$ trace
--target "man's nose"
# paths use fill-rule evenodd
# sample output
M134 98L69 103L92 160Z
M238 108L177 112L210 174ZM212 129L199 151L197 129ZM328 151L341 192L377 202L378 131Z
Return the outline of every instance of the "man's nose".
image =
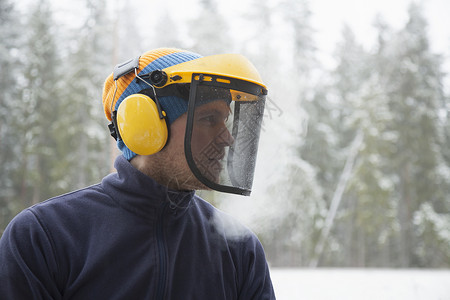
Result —
M235 140L234 139L233 137L226 126L223 126L219 133L216 137L216 142L217 144L222 146L225 147L233 145Z

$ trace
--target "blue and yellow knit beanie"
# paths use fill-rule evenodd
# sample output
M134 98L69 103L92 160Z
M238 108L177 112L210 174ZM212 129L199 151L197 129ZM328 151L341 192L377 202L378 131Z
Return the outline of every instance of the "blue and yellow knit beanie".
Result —
M111 106L116 110L124 99L130 95L138 93L143 90L150 88L144 82L135 80L136 76L134 72L130 73L117 79L117 90L115 95L115 99L113 99L116 86L113 79L113 73L105 81L103 92L103 106L106 117L110 122L112 113ZM138 75L146 74L158 69L162 69L188 61L202 57L201 55L183 50L171 48L160 48L146 52L140 57ZM157 97L163 109L166 112L169 125L173 123L177 118L187 111L188 104L186 100L175 96ZM136 154L126 147L122 140L118 140L117 145L127 160L131 160Z

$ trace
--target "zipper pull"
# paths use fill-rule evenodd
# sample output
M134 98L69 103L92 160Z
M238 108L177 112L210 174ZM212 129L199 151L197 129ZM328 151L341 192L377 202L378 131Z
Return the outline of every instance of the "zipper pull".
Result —
M177 213L177 205L175 203L171 202L170 201L169 207L172 211L172 212L176 217Z

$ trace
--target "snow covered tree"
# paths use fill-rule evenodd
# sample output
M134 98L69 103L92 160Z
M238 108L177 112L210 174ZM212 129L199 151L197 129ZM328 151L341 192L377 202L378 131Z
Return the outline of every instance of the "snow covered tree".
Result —
M49 3L45 0L40 0L32 5L28 15L26 27L34 29L27 32L26 41L22 53L24 67L22 79L23 83L20 102L20 123L11 129L18 134L17 141L20 146L18 153L21 164L19 170L20 178L16 178L17 188L15 192L21 202L22 208L55 195L57 191L53 180L52 167L61 158L54 154L56 142L52 133L55 128L55 120L59 117L60 95L58 89L58 84L60 77L59 60L55 37L55 28Z
M336 223L332 233L338 243L338 253L330 253L328 257L329 263L333 265L338 261L340 266L357 266L361 267L381 264L375 252L382 253L384 243L378 241L390 236L393 222L392 212L393 208L389 201L392 190L392 184L390 179L382 170L386 162L383 158L391 145L392 134L385 129L386 125L392 118L387 105L388 101L379 84L379 75L376 71L374 58L357 43L353 34L349 28L344 28L343 35L343 41L336 52L339 62L334 74L335 81L334 89L340 104L340 110L338 138L340 146L347 157L357 138L361 138L360 144L356 145L353 170L351 171L348 183L344 188L344 194Z
M409 10L410 18L404 29L394 32L379 19L376 25L379 31L378 44L374 52L370 54L357 44L350 30L344 29L344 38L336 53L339 63L333 74L334 82L320 102L316 101L305 107L309 115L308 133L301 151L302 157L317 169L318 182L324 189L324 196L335 218L333 227L317 256L323 251L322 261L318 265L367 267L374 266L418 267L425 266L448 266L448 229L449 209L448 205L449 167L444 157L445 131L442 113L444 99L440 58L431 52L428 46L426 23L418 6L412 5ZM343 187L339 178L344 174L343 167L358 136L362 136L347 183ZM316 153L310 149L326 149L325 152ZM341 199L334 196L341 187ZM341 206L332 205L337 198Z
M355 132L360 131L363 135L363 141L356 160L353 174L345 191L343 200L337 216L336 227L331 234L339 243L334 245L338 251L327 256L325 263L338 266L383 266L416 267L444 264L448 261L448 233L444 220L450 216L446 199L448 192L448 166L442 156L443 136L442 120L438 117L443 103L442 76L439 57L431 53L428 44L425 21L418 6L412 5L409 11L410 19L404 29L394 34L385 24L378 23L379 34L378 47L373 55L353 52L357 49L347 37L346 46L339 52L340 63L336 71L338 80L335 85L342 108L342 124L338 137L343 147Z
M304 114L306 103L310 103L321 96L321 90L312 90L315 85L313 78L319 67L315 58L313 34L310 24L310 13L307 3L303 1L284 1L274 8L270 8L269 2L258 3L256 11L261 18L260 23L257 27L259 46L255 56L262 58L261 62L265 66L269 87L290 87L286 89L274 89L265 108L270 111L277 107L278 116L268 122L266 134L270 136L268 143L277 147L277 159L271 164L279 167L280 176L268 176L270 168L266 167L266 176L272 180L267 181L265 198L256 200L265 202L266 210L261 212L260 225L260 237L264 245L271 264L279 266L307 266L313 256L315 243L325 211L322 189L317 179L317 168L302 157L298 149L303 142L302 137L305 133L306 123L308 127L314 120ZM283 20L282 26L287 34L280 37L274 26L276 19Z
M174 19L167 6L169 2L164 2L165 4L163 12L160 16L157 17L157 24L165 24L159 27L154 34L154 39L158 43L157 47L167 47L184 48L185 41L181 39L182 34L181 29L183 27L181 23Z
M350 177L354 174L354 165L359 153L361 138L364 134L359 127L359 120L355 113L355 107L359 107L362 90L362 84L367 78L366 59L368 55L357 42L353 33L346 25L343 30L343 40L339 45L335 55L338 61L336 69L330 74L331 78L321 86L322 93L317 93L313 101L305 101L304 106L309 115L308 133L299 150L300 156L316 168L316 177L323 191L323 200L326 204L325 219L320 228L320 234L316 241L311 266L324 265L333 265L335 261L334 257L341 256L339 261L344 261L348 251L345 246L349 244L349 233L352 229L347 226L343 228L341 218L342 212L350 208L348 195L344 193L348 186Z
M102 38L103 42L107 42L106 51L112 51L111 59L111 65L113 66L139 55L144 51L149 50L143 48L145 41L153 45L155 37L151 36L141 36L144 34L152 34L155 30L142 30L137 23L136 12L140 9L135 3L128 1L115 1L113 8L113 15L110 22L114 25L110 28L105 22L107 18L103 15L98 33L104 35ZM145 29L149 29L157 23L156 16L150 19L146 25ZM99 1L99 15L101 12L101 5L105 5L107 2ZM105 39L106 36L112 36L112 39ZM103 54L107 54L105 51Z
M0 0L0 69L2 73L0 77L0 164L1 173L0 176L0 234L12 215L16 212L14 206L14 196L16 192L16 182L15 180L20 163L18 137L20 136L18 132L13 129L20 121L18 114L20 111L19 89L17 87L21 64L20 59L20 49L23 41L19 38L22 25L20 22L19 14L15 9L14 2L7 0Z
M416 229L424 224L415 224L415 215L422 215L431 207L435 213L449 216L448 197L448 166L442 156L444 144L442 123L439 118L441 108L444 97L442 85L443 76L440 57L431 52L427 35L427 23L423 16L420 5L412 4L409 9L409 20L404 29L399 32L385 48L383 53L391 60L391 65L383 65L381 74L385 80L383 84L389 100L389 107L394 118L387 126L388 131L396 132L397 136L395 143L396 147L391 149L390 158L391 163L388 171L396 176L395 196L397 200L397 213L399 228L398 264L402 267L419 267L436 254L424 250L419 252L415 245L425 241L425 237ZM433 248L431 244L425 243L423 249ZM449 262L448 255L441 263ZM439 233L435 232L435 238L439 240Z
M226 21L222 16L220 12L219 1L215 0L200 0L199 5L198 15L191 19L188 26L190 35L192 42L192 46L189 48L202 55L208 55L224 53L232 51L234 46L231 38L228 34L228 26Z
M109 166L109 147L110 143L106 120L102 108L101 98L104 79L111 73L112 39L108 38L113 35L107 26L109 23L104 12L107 3L102 0L87 0L84 5L87 12L85 20L81 27L74 30L69 36L77 42L71 44L72 48L64 63L65 69L64 77L65 81L64 96L64 110L67 116L58 120L62 128L67 128L64 138L66 142L61 150L61 155L66 155L66 163L72 167L60 166L65 170L64 185L69 185L68 189L80 188L98 181L107 173ZM55 131L55 135L61 134Z

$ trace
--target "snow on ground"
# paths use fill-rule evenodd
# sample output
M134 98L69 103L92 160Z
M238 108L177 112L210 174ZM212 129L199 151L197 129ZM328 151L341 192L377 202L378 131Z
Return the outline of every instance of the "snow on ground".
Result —
M372 300L446 300L450 300L450 270L382 269L284 269L272 268L271 276L277 300L353 300L357 299Z

